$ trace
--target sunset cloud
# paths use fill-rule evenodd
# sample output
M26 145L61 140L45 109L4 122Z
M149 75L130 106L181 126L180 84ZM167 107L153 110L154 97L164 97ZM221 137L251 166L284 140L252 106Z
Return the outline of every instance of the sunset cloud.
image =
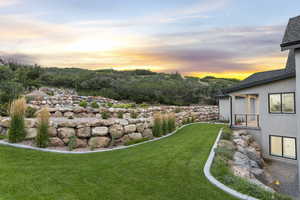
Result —
M112 68L117 70L143 68L163 72L173 72L178 71L186 75L203 76L209 74L220 76L243 78L253 72L285 67L286 54L280 52L279 46L284 30L284 20L278 22L258 25L249 23L239 23L235 25L222 24L222 20L218 15L223 11L232 9L233 1L229 0L198 1L188 0L189 3L183 4L179 1L177 6L170 7L167 1L161 4L161 9L153 5L153 10L144 8L142 12L127 12L124 18L123 9L136 9L132 3L118 11L112 10L118 8L106 3L100 4L96 1L92 0L90 5L84 5L90 12L90 16L82 16L80 12L73 16L66 14L82 8L70 5L65 0L60 1L65 14L42 8L47 7L59 6L58 1L45 1L45 5L39 4L36 0L18 1L0 1L0 7L11 7L18 4L22 12L14 11L4 11L0 16L1 35L0 40L0 55L8 57L10 56L18 58L27 63L37 63L46 67L80 67L90 69ZM27 7L30 1L35 8L40 8L39 13L28 13L33 8ZM113 16L103 8L111 9L111 12L117 16ZM94 13L93 8L100 5L99 10ZM227 13L222 17L233 15Z

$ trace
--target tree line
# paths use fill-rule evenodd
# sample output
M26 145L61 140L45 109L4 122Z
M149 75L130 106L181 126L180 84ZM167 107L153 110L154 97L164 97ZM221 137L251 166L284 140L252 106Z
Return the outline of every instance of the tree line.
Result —
M43 86L65 88L75 88L80 95L102 96L118 100L126 100L133 101L137 103L142 103L178 105L186 105L202 103L203 104L216 104L216 94L222 89L237 83L237 79L229 79L210 77L201 78L193 77L184 77L177 73L168 74L166 73L158 73L147 70L117 71L113 70L90 70L75 68L43 68L37 65L26 65L11 63L0 66L0 103L3 104L9 102L26 91L30 91Z

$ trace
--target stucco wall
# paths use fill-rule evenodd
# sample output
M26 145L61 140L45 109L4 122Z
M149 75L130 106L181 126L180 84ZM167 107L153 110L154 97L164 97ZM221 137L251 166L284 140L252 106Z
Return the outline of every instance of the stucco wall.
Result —
M280 158L274 157L269 155L269 135L274 135L296 137L297 139L297 130L296 126L297 122L297 118L296 114L270 114L268 110L268 94L271 93L292 92L296 91L296 78L288 79L267 84L235 92L230 94L232 96L242 94L257 94L259 95L258 99L259 103L258 108L258 113L260 116L260 125L261 131L251 131L255 137L262 146L263 152L264 157L268 158L275 159L283 160L289 162L296 163L296 161L290 160L284 158ZM234 106L234 100L233 102L233 114L240 114L239 108Z
M229 121L230 119L230 99L229 97L227 98L223 98L219 99L219 118L220 120L224 120Z

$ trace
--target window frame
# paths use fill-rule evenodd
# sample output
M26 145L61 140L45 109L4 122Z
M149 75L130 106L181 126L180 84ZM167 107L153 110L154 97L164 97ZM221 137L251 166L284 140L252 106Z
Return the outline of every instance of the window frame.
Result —
M275 157L283 158L293 160L297 160L298 155L297 148L297 138L295 137L285 136L273 135L269 135L269 155ZM294 139L295 141L295 158L288 157L284 156L284 138ZM279 155L273 155L271 151L272 150L272 146L271 139L273 137L277 137L281 138L282 151L282 155L281 156Z
M268 110L269 114L296 114L296 96L295 92L281 92L277 93L269 93L268 96ZM286 94L293 94L294 104L294 111L292 112L283 112L283 95ZM271 95L280 95L280 111L278 112L272 112L270 108L270 99Z

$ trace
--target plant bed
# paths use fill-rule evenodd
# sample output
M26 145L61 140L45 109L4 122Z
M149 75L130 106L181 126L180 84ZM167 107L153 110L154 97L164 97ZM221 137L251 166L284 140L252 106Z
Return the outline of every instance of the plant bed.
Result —
M218 180L225 185L243 194L248 195L261 200L291 200L292 198L288 196L277 193L269 186L272 186L272 177L265 169L265 163L260 152L260 148L250 135L242 131L233 133L229 128L225 128L222 134L215 152L216 153L211 170L212 175Z

